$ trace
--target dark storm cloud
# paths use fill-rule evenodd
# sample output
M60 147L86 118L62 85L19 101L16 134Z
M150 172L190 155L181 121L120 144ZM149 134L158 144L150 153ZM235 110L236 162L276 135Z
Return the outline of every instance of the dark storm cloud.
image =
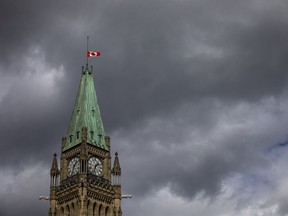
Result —
M74 89L79 78L78 73L81 63L86 33L90 33L93 48L103 50L103 64L95 63L97 68L97 84L99 98L114 98L102 102L103 112L109 128L129 124L140 117L151 116L176 108L183 103L202 97L227 97L231 99L244 99L255 98L283 91L287 78L285 73L287 66L284 56L287 32L284 27L286 23L281 18L277 19L273 16L257 15L250 15L253 23L251 27L228 20L226 13L230 14L234 12L240 16L245 16L250 5L242 4L232 4L226 1L222 1L216 5L210 1L200 3L196 1L179 2L169 1L164 6L162 1L150 1L146 2L136 1L109 1L104 4L90 1L81 4L76 1L71 5L61 2L56 8L53 3L45 3L36 1L27 5L16 4L14 10L10 10L11 4L6 3L6 13L2 14L4 20L9 20L9 29L4 32L11 32L3 37L3 47L8 50L9 40L13 34L30 42L27 44L17 40L14 49L24 51L36 42L47 53L46 58L52 64L63 64L73 79L74 86L60 87L67 91ZM203 55L185 58L184 54L192 41L196 44L203 41L208 46L213 46L222 50L224 57L215 59L208 55ZM112 115L111 107L121 110L122 115ZM281 70L277 69L274 65L281 65ZM16 17L11 11L21 15ZM221 13L226 12L221 20ZM190 51L194 52L192 43ZM28 19L18 19L22 16Z
M46 201L41 201L37 198L41 195L47 194L49 189L42 186L49 185L49 179L45 178L48 172L48 167L38 162L31 164L23 164L17 169L1 169L1 182L5 187L1 187L0 207L0 211L1 215L10 216L14 215L18 215L24 212L25 214L30 215L46 215L43 213L43 209L48 209L49 203Z
M287 38L288 34L285 13L285 4L280 1L268 4L255 1L232 2L227 0L215 1L210 0L200 1L127 0L89 1L4 1L0 2L0 49L0 75L3 77L28 73L26 57L36 49L45 56L43 61L51 68L64 67L64 78L56 81L57 94L43 97L16 87L9 91L0 102L1 135L1 167L24 160L41 161L50 160L49 154L60 149L60 140L65 134L76 93L80 76L80 67L85 63L86 35L90 35L90 49L102 51L102 57L90 60L94 66L95 81L103 119L108 134L124 133L122 139L134 146L125 148L127 162L123 166L138 180L128 183L132 191L141 196L146 192L169 183L173 191L182 196L190 198L204 190L208 195L215 194L220 190L222 180L235 172L241 172L265 162L260 158L251 159L252 152L263 148L270 143L252 135L242 141L240 132L216 144L214 149L194 149L195 140L191 140L192 145L187 145L187 134L193 133L185 128L200 130L204 138L213 127L217 127L217 114L213 111L217 105L211 101L215 100L232 107L240 101L256 103L263 97L280 95L287 88ZM159 117L160 125L151 125L146 133L140 130L147 129L147 121ZM155 138L161 148L157 153L153 151ZM163 125L170 124L178 120L177 127L173 126L162 129ZM140 167L150 167L140 175L136 174ZM181 150L174 152L176 143ZM138 136L131 140L134 135L129 132L135 132ZM188 107L186 111L181 110L184 105ZM170 170L166 165L172 163ZM142 180L149 177L149 181Z
M268 148L275 140L279 140L285 130L277 117L272 121L264 120L255 124L255 126L250 126L250 119L258 115L262 118L266 118L263 112L267 108L263 103L263 108L257 109L250 107L245 111L238 113L234 111L240 108L221 106L217 108L213 102L208 103L201 102L198 108L190 109L194 106L188 106L184 109L175 113L164 120L151 120L146 126L140 127L142 130L133 130L122 131L116 135L114 140L120 142L119 146L124 145L121 149L122 154L120 160L122 159L125 167L132 165L127 176L136 176L132 179L127 178L123 180L124 188L137 196L149 193L157 188L159 188L169 185L174 193L186 198L191 199L201 192L210 197L217 197L221 189L222 185L224 179L237 173L243 173L250 172L256 167L269 167L270 162L264 155L264 150ZM120 135L130 133L130 139L122 141ZM199 121L199 115L206 116L208 120L203 122ZM227 122L221 122L224 114L228 118ZM137 183L141 181L141 188ZM261 132L261 136L257 135Z
M113 50L110 55L117 55L116 64L121 61L117 67L109 66L108 73L103 75L105 85L111 86L106 94L119 99L109 101L109 107L114 107L121 111L122 115L113 116L108 122L112 121L116 124L122 125L128 119L138 119L142 117L167 113L184 103L204 97L215 97L232 100L254 100L270 94L278 94L284 90L287 80L287 62L285 58L287 47L286 39L287 31L284 27L288 24L280 18L268 17L262 14L254 18L252 27L223 20L215 21L213 15L222 16L216 13L207 5L206 11L202 8L206 13L211 12L212 16L206 17L198 11L199 5L189 3L177 4L162 8L158 7L153 8L157 3L141 7L136 3L129 5L129 10L120 10L125 7L119 4L117 10L107 14L115 18L111 24L112 18L103 21L104 30L113 45L109 50ZM186 52L193 52L194 44L204 43L208 46L214 47L224 53L222 57L214 57L208 54L185 57ZM107 106L104 101L104 110L110 110L105 107ZM119 54L117 48L123 50ZM116 45L114 41L119 41ZM281 64L281 69L277 66Z

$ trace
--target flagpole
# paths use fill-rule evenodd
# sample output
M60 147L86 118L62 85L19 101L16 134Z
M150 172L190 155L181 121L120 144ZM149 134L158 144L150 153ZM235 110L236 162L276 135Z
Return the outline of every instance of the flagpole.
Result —
M88 56L87 53L88 55L89 43L89 36L87 36L87 46L86 59L86 68L88 71Z

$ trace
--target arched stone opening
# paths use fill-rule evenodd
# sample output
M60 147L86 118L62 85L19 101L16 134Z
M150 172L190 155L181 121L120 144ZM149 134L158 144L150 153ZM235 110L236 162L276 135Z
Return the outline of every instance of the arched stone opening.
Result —
M64 207L61 207L61 212L62 214L60 215L65 216L65 212Z
M98 210L98 215L96 216L103 216L103 212L102 214L103 211L103 207L102 204L100 204Z
M66 207L67 211L67 215L66 213L67 216L71 216L70 212L70 208L68 204Z
M108 205L105 209L105 216L110 216L110 209Z
M97 208L96 201L93 205L92 214L94 216L98 215L97 214L97 210L96 206Z

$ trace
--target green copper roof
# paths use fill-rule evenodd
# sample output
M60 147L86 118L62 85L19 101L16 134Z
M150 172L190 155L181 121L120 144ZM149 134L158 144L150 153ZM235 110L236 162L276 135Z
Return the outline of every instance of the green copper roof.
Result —
M98 104L97 99L92 73L91 73L86 66L86 70L82 74L81 80L76 99L68 131L67 137L67 141L66 145L63 150L64 151L73 147L81 143L81 132L83 127L87 128L87 143L94 145L102 149L109 150L109 149L105 142L105 133L103 125L101 118L100 111Z

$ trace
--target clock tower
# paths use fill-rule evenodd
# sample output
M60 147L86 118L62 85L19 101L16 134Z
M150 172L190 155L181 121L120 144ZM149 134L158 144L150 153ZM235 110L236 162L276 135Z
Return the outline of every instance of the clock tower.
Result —
M89 70L86 64L86 68L82 67L82 75L67 134L62 140L61 146L60 171L58 167L57 154L54 155L50 172L50 201L49 216L122 216L121 203L121 184L120 180L121 174L121 170L117 151L115 155L113 166L111 168L110 138L106 135L100 113L93 79L92 68Z

